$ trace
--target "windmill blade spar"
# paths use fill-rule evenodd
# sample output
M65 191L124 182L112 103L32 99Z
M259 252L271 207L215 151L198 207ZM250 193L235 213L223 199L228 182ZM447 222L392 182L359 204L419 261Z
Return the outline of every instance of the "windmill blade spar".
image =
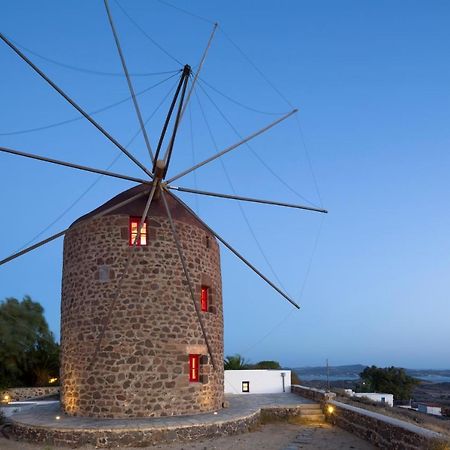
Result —
M152 184L152 181L147 180L121 174L113 172L100 169L93 168L86 166L80 165L38 155L28 153L4 147L0 147L0 152L2 152L24 157L41 161L72 168L80 170L112 177L126 180L146 184Z
M272 282L263 274L251 263L244 257L207 224L195 214L189 206L178 197L176 197L178 201L200 221L210 233L211 233L224 245L233 253L252 270L264 280L268 284L296 308L300 310L300 306L283 291L279 288Z
M218 158L240 146L263 133L286 119L297 112L299 110L295 109L280 118L269 124L264 127L256 132L253 133L248 136L235 144L232 145L210 157L205 160L178 174L174 176L165 182L168 184L180 178L210 162Z
M160 192L170 225L172 233L182 265L185 276L189 287L190 293L194 306L199 323L211 360L214 370L216 370L216 367L211 347L206 332L195 296L194 291L185 258L181 245L179 241L174 222L164 193L164 189L161 188Z
M196 194L215 197L250 202L286 207L306 210L313 211L321 213L328 213L328 211L324 209L310 206L294 204L269 200L259 199L247 197L218 193L188 188L168 185L164 187L168 188L167 189Z
M104 2L109 21L122 65L130 92L136 113L140 126L149 155L152 162L154 158L150 143L145 126L139 106L136 97L132 82L127 67L124 55L122 50L117 32L115 27L110 9L108 0L104 0Z
M73 230L77 228L78 224L73 225L73 226L59 232L49 237L18 252L17 252L2 260L0 260L0 266L10 261L30 252L35 249L40 247L62 236L68 232ZM147 193L148 192L144 191L133 196L126 200L115 205L88 218L81 223L85 224L91 222L96 219L101 217L134 201Z
M86 112L72 99L60 88L43 72L4 35L0 32L0 38L24 61L70 104L104 135L108 139L139 167L150 177L152 178L151 172L140 162L123 146L109 133Z

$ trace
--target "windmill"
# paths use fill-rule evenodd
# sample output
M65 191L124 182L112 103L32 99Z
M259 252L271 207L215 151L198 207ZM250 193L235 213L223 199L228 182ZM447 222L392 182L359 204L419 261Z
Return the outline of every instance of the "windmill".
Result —
M138 184L76 221L69 227L0 261L2 265L65 235L61 322L62 371L61 376L63 407L68 414L101 417L126 417L176 415L217 410L223 402L223 326L219 242L224 246L296 308L297 303L192 211L174 192L184 192L198 195L327 213L325 209L277 201L231 195L176 186L174 182L247 143L296 113L295 109L208 158L174 175L168 175L176 143L177 133L197 82L217 27L216 23L195 73L188 64L179 72L179 80L155 149L151 145L107 0L103 1L151 164L147 167L132 154L25 55L10 39L0 33L1 40L138 167L145 173L139 178L28 153L16 149L0 147L2 152L133 182Z

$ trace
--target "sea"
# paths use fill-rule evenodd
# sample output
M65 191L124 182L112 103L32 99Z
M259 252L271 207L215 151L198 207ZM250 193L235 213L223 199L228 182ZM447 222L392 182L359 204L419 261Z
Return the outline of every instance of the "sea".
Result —
M414 375L414 377L424 381L436 383L442 383L446 382L450 383L450 377L446 376L436 375L431 374L429 375ZM345 381L343 380L355 381L359 379L359 376L356 374L350 374L346 375L330 375L328 378L331 381ZM306 381L318 380L323 381L327 380L327 376L322 374L315 374L301 375L300 373L300 378Z

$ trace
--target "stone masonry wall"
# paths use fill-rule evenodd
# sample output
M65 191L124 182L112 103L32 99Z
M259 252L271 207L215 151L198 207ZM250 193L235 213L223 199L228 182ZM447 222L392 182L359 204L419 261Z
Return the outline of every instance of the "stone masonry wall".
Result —
M4 400L5 396L8 396L8 401L20 401L53 395L59 394L60 389L58 385L53 387L36 387L14 388L9 388L5 390L0 391L0 402Z
M334 407L333 412L325 411L326 417L328 421L372 443L378 448L392 450L428 450L449 448L448 443L446 448L443 440L443 436L436 432L422 428L413 424L380 414L335 401L328 403Z
M200 413L221 408L223 401L223 319L219 246L214 237L194 222L175 220L178 235L181 242L195 291L196 300L200 302L201 285L208 285L210 294L210 310L201 314L216 365L215 370L208 353L167 218L153 215L151 209L148 230L148 245L135 248L127 274L124 278L98 352L95 350L130 251L128 232L129 219L127 215L107 215L86 224L80 223L66 235L64 246L64 258L61 317L61 385L62 403L66 412L71 415L102 417L152 417ZM200 354L200 382L189 382L189 354Z

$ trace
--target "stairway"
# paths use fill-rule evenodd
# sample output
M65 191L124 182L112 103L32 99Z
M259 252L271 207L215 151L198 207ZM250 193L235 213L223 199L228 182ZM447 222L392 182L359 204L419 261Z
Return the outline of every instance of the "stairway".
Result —
M313 422L318 423L316 422L324 423L325 419L321 405L317 403L307 404L301 405L299 418L303 422L307 421L308 422Z

